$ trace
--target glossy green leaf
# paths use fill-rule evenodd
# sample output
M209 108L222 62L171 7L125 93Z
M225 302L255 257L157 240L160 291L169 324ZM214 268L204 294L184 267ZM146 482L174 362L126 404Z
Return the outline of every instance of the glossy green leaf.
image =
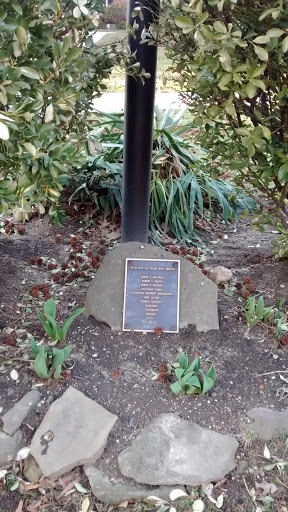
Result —
M283 39L282 44L282 49L285 54L288 50L288 35Z
M37 346L35 340L33 336L31 339L31 346L34 358L35 357L36 357L41 350L42 348L41 346Z
M194 29L194 25L192 21L186 16L177 16L174 21L175 21L175 24L179 27L186 30L192 30Z
M46 379L48 379L50 376L47 369L47 354L45 351L44 347L42 347L35 359L33 366L35 371L39 377Z
M0 139L4 140L8 140L9 138L9 132L8 128L5 124L0 121Z
M17 14L22 15L22 9L21 5L17 4L19 3L12 2L11 4L13 8Z
M188 383L192 386L196 387L197 388L201 388L201 386L199 378L198 379L197 375L194 375L189 378Z
M260 60L264 61L268 61L269 56L267 50L261 47L254 45L254 50Z
M83 313L84 309L85 308L77 308L64 322L61 330L62 332L62 340L65 340L67 335L67 333L71 325L76 318L78 316Z
M207 377L211 378L211 379L213 382L214 383L216 379L216 371L213 364L212 364L206 374Z
M214 385L214 381L209 377L207 375L203 375L202 390L202 394L204 394L210 390L213 386Z
M173 393L178 394L180 394L182 391L182 386L180 382L178 381L176 381L176 382L170 385L170 389L171 389Z
M187 369L188 365L188 354L183 352L180 352L178 359L179 364L181 369Z
M35 157L37 151L35 146L29 142L25 142L23 145L28 152L32 154L33 157Z
M43 327L46 332L50 337L54 342L55 340L55 334L49 323L46 321L43 315L39 309L37 307L36 310L37 315L41 322Z
M54 320L56 316L56 303L54 299L53 298L49 298L44 304L44 311L45 315L50 315Z
M185 369L183 368L176 368L175 370L175 374L178 379L180 380L183 375L185 371Z
M22 75L26 76L26 77L34 79L39 80L40 78L38 71L33 68L27 67L20 67L19 69Z

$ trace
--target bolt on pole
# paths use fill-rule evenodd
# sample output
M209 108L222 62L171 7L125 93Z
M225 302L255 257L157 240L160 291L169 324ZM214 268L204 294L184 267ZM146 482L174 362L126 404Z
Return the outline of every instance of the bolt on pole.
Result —
M140 44L143 29L148 30L150 25L158 18L159 5L157 0L144 0L140 2L129 0L127 18L128 25L132 26L135 21L139 26L135 33L135 38L129 33L128 42L132 53L136 52L136 57L140 65L140 71L143 67L151 76L142 83L140 78L126 75L125 94L125 105L124 116L125 120L124 137L124 158L122 196L123 200L122 209L122 242L138 241L144 243L148 243L149 223L150 194L152 155L154 109L155 86L156 82L157 48L154 44L150 45L146 43ZM141 11L143 15L143 20L138 16L132 19L132 13L136 6L141 6Z

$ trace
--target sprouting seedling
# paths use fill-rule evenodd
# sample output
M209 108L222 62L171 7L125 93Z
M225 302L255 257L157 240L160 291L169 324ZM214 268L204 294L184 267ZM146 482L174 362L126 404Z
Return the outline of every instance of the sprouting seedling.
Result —
M78 308L64 321L62 326L58 325L55 319L56 315L56 303L52 297L45 302L44 307L44 315L37 307L36 309L37 315L42 323L44 329L51 339L53 342L62 341L66 340L67 333L72 323L84 310L84 308Z
M170 385L171 390L176 394L204 394L210 390L214 385L216 378L216 372L213 363L210 367L206 374L203 371L200 367L201 361L199 357L195 357L190 365L189 365L187 353L180 352L178 359L179 366L175 370L175 374L177 378L177 381Z
M35 358L33 365L33 367L38 376L45 379L53 378L54 380L58 380L62 378L61 374L62 372L62 366L64 362L69 356L71 352L73 347L71 345L67 346L62 349L58 349L54 347L46 347L37 345L33 337L31 340L31 346L33 354Z

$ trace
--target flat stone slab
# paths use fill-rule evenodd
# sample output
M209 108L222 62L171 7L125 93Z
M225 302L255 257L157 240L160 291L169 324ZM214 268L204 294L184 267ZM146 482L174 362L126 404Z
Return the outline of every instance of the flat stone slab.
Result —
M133 479L137 482L152 485L187 485L196 486L206 483L218 481L235 468L235 454L239 445L234 437L217 433L203 428L196 423L181 419L176 413L158 415L153 421L140 432L130 447L121 452L118 458L118 463L122 474Z
M255 420L251 423L241 423L241 427L247 428L248 429L255 433L257 437L263 440L267 441L272 439L281 434L288 434L288 408L284 411L277 411L262 407L264 408L254 408L248 411L246 414L251 420Z
M12 436L0 431L0 467L8 465L14 460L18 452L23 445L22 442L22 435L20 431L17 432Z
M108 324L112 329L121 330L123 326L123 309L125 266L125 258L180 260L180 312L179 327L183 328L189 325L195 325L198 331L202 331L214 329L219 329L217 298L219 293L216 284L202 274L198 267L188 260L155 246L133 242L118 245L105 256L101 265L88 289L86 298L84 315L87 317L92 316L97 320Z
M84 471L89 480L92 492L98 500L104 503L112 505L117 505L127 500L144 500L151 496L155 496L165 501L170 501L170 494L174 487L167 486L153 487L142 486L140 487L135 485L116 482L117 483L112 483L106 474L91 464L90 466L84 466ZM177 486L177 489L181 489L186 492L184 488Z
M41 398L41 394L38 390L33 390L28 393L22 397L22 399L18 402L7 412L2 416L3 426L3 431L9 434L9 435L13 435L20 427L22 423L31 410L37 405Z
M73 387L69 387L60 398L53 403L46 414L40 426L33 437L31 445L31 454L39 465L44 477L56 478L80 465L94 463L102 454L106 445L108 436L114 424L118 418L114 415Z

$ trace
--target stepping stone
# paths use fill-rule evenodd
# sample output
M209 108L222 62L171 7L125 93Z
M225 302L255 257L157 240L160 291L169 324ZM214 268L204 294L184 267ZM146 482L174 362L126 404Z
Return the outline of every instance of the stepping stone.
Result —
M84 315L87 317L92 316L98 321L106 323L113 329L122 330L125 264L126 258L180 260L180 310L179 327L184 328L191 324L196 326L198 331L204 331L212 329L219 329L217 298L218 294L218 287L200 271L198 267L187 260L155 246L133 242L118 245L105 256L101 265L89 287L86 298Z
M203 428L196 423L181 419L177 414L160 414L147 426L138 435L130 447L121 452L118 458L119 466L122 474L133 479L137 482L152 485L187 485L196 486L206 483L218 481L235 468L235 454L239 445L234 437L217 433Z
M14 460L18 452L23 445L22 440L22 435L20 431L17 432L12 436L0 431L0 467L8 465Z
M267 408L253 408L246 413L248 417L254 421L251 423L246 423L242 422L241 427L249 430L255 433L258 438L267 441L272 439L281 434L288 434L288 408L284 411L277 411Z
M40 426L33 437L31 445L31 454L39 465L44 477L56 478L80 465L93 463L101 457L107 442L108 436L118 418L114 415L73 387L69 387L60 398L53 403L46 414Z
M142 486L140 487L135 485L116 482L117 483L112 483L107 475L102 471L93 466L84 466L84 471L89 480L92 492L96 498L104 503L112 505L117 505L127 500L144 500L151 496L155 496L165 501L170 501L170 494L174 487L164 486L151 488ZM186 492L184 488L177 486L177 489L181 489Z
M20 427L22 423L31 410L37 405L41 398L41 394L38 390L33 390L23 396L21 400L17 403L7 412L2 416L3 426L3 431L9 434L9 435L13 435Z

